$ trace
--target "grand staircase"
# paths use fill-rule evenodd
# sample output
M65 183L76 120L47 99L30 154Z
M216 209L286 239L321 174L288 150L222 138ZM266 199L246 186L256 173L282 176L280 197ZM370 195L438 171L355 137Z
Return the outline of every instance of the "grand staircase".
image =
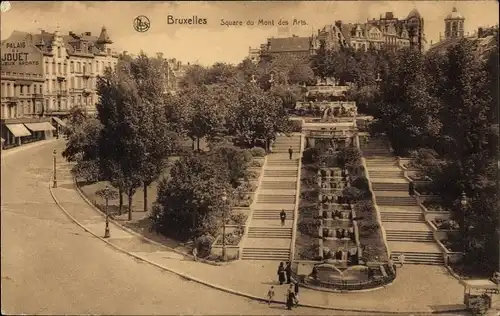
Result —
M413 264L444 265L444 258L440 248L434 241L432 229L426 223L423 211L419 206L415 197L409 196L408 191L408 181L404 178L404 174L397 164L397 160L391 153L387 142L383 139L378 138L360 146L365 159L376 202L380 210L381 218L391 253L391 257L396 263L401 252L405 254L405 263Z
M273 147L273 152L268 157L256 202L246 237L242 249L241 260L269 260L286 261L290 260L290 248L292 240L292 232L299 167L301 135L291 136L278 136ZM286 214L285 225L281 226L280 213L283 209ZM291 161L289 158L288 151L291 146L294 153Z

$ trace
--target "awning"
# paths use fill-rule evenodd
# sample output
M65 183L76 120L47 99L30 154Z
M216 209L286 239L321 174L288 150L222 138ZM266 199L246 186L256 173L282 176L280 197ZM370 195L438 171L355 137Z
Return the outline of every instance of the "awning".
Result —
M42 131L55 130L55 129L50 123L46 122L42 122L38 123L26 123L24 124L29 130L34 131Z
M57 117L53 117L54 121L61 126L66 127L66 123Z
M7 124L6 126L12 134L16 137L30 136L31 134L27 128L22 124Z

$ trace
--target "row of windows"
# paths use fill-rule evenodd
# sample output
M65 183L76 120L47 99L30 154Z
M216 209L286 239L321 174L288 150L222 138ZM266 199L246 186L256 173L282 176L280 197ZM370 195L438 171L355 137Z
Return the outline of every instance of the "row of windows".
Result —
M6 83L2 82L1 85L1 92L2 96L11 96L29 94L42 94L42 84L22 85L17 85L9 83Z
M14 106L6 104L2 104L2 110L3 118L11 118L20 117L24 115L38 114L41 112L42 108L41 104L37 102L33 102L30 100L21 100L18 104ZM76 105L90 106L94 103L91 97L82 97L81 95L77 97L71 97L70 102L59 101L52 99L44 101L46 104L46 109L53 110L68 110L72 107Z
M47 79L45 82L45 89L43 88L43 84L19 85L8 83L1 82L1 96L14 96L28 94L37 94L48 93L49 91L60 90L67 90L68 87L66 83L58 82L54 79L51 82ZM77 78L73 77L71 80L71 84L69 88L86 89L94 89L95 83L93 80L89 81L83 78ZM52 83L50 87L52 89L49 89L49 84Z
M114 68L116 66L116 62L95 61L95 63L90 62L78 61L79 62L70 61L70 67L69 72L74 73L92 73L96 72L99 73L103 73L106 67ZM50 67L49 61L45 61L45 72L48 74L52 73L53 74L60 74L60 75L68 73L68 69L67 68L68 64L66 62L62 63L57 63L53 60Z

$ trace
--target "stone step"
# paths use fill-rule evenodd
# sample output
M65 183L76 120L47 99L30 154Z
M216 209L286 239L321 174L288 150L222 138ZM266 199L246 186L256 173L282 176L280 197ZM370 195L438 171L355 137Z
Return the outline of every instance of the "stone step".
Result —
M389 241L397 241L420 242L427 242L434 241L433 234L432 232L428 231L429 232L421 231L406 231L390 230L386 230L386 234L388 242Z
M407 212L403 213L391 212L382 212L384 211L380 212L381 216L381 220L387 222L394 222L421 223L425 222L425 219L424 214L420 213L413 213Z
M404 262L406 264L412 264L435 265L443 265L445 264L443 255L440 253L436 253L414 252L404 252L405 257ZM399 256L402 252L391 252L391 258L395 263L399 263Z
M293 195L259 195L257 199L258 204L259 203L277 203L290 204L294 204L295 202L295 196Z
M296 189L297 185L295 181L293 182L273 181L262 181L261 184L261 189Z
M275 213L271 214L263 213L254 213L252 217L252 220L280 220L280 215ZM286 220L293 220L294 218L294 214L292 213L287 213L286 216Z
M372 187L374 191L407 191L408 189L408 184L406 183L381 183L373 182L372 180ZM370 172L370 176L371 178L371 174Z
M416 198L408 196L409 197L401 197L385 196L377 195L375 192L377 206L378 205L382 205L381 206L385 205L392 206L413 206L418 205L417 202Z
M267 165L268 167L281 166L289 166L298 167L299 163L297 160L285 160L283 161L268 161Z
M404 177L404 174L402 170L377 170L374 168L369 168L368 166L368 172L370 179L373 178L391 178L389 177L399 178Z
M298 170L281 170L265 169L264 172L264 176L269 176L278 177L282 176L283 177L297 177L298 175Z
M292 236L292 230L291 228L281 227L249 227L247 234L247 238L273 238L290 239Z
M290 249L268 248L243 248L242 253L241 260L266 260L285 261L289 260L290 256Z

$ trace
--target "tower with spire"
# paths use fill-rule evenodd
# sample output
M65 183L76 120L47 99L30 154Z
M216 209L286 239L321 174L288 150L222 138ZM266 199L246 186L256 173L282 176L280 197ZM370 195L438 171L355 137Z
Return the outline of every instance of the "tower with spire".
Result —
M444 20L445 22L445 39L456 38L460 38L464 36L464 27L465 17L460 14L457 10L456 7L453 7L452 12L448 14Z
M109 47L113 42L110 38L107 32L107 30L105 26L103 26L101 30L100 34L96 42L97 47L101 50L105 52L107 52Z

